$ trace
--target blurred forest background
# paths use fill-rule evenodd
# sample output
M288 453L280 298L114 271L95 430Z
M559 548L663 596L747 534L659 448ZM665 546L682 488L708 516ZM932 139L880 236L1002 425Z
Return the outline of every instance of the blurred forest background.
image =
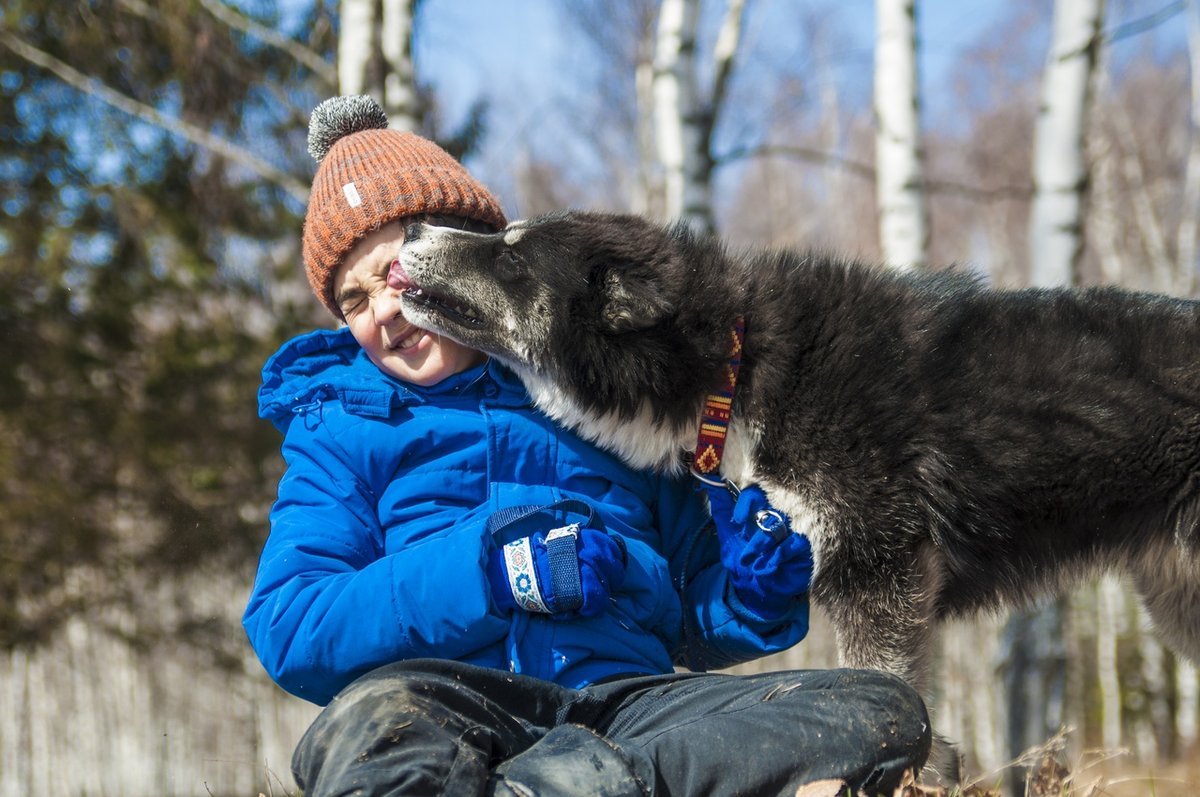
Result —
M1200 17L1197 0L915 0L893 0L575 0L571 2L500 0L5 0L0 21L0 795L242 795L293 790L287 760L315 709L271 686L247 646L239 623L281 467L276 432L254 415L259 368L287 336L332 322L310 294L300 266L299 233L313 165L304 148L308 112L331 94L369 92L382 99L395 125L437 139L499 193L511 219L566 206L629 210L709 228L733 242L827 248L907 267L962 266L1001 286L1110 282L1189 297L1198 291L1196 241L1200 202ZM1009 616L957 623L943 635L935 722L963 745L970 773L990 776L1024 749L1067 729L1065 756L1126 778L1104 794L1194 794L1200 787L1197 670L1156 643L1133 594L1113 579L1099 579L1062 599ZM808 640L762 667L833 665L832 630L818 615Z

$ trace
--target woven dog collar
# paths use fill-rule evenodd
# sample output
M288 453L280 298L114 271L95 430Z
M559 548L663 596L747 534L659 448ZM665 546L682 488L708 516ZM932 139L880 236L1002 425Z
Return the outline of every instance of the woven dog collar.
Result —
M690 467L694 475L704 481L710 481L706 477L718 473L722 458L731 416L732 402L740 369L745 331L744 317L738 316L731 332L731 349L722 384L714 391L707 395Z

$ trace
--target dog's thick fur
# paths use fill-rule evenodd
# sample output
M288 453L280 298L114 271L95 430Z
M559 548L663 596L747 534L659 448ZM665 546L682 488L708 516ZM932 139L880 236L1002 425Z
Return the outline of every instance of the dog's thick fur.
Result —
M545 412L641 467L676 468L693 446L704 397L726 368L735 316L744 315L747 331L724 472L735 483L759 482L813 544L817 562L812 595L833 618L844 664L892 671L925 691L931 630L944 617L1021 603L1104 569L1129 574L1164 640L1196 662L1200 654L1200 303L1114 289L1000 291L961 275L902 273L838 259L783 251L730 253L715 240L628 216L568 212L518 223L493 236L414 226L402 251L402 264L423 294L407 291L403 311L412 321L492 354L515 369Z

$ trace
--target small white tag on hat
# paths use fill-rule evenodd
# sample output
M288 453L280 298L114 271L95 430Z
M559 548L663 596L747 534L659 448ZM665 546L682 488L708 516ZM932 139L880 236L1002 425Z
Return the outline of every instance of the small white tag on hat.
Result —
M348 202L349 206L353 208L362 205L362 200L354 182L349 182L343 186L343 192Z

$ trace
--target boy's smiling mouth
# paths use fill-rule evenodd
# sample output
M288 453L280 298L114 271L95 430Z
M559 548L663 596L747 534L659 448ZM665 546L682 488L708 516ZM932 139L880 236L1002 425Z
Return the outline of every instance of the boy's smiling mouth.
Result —
M390 351L402 352L414 347L420 342L421 338L427 332L421 328L410 325L409 329L403 332L399 339L389 339L385 347Z

